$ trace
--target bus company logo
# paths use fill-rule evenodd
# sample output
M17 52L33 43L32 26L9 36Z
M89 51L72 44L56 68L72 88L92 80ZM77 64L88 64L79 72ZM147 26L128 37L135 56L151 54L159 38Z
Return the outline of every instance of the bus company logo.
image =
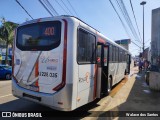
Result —
M41 63L54 63L54 64L58 63L58 59L46 57L41 57L40 60L41 58Z
M47 70L57 71L55 70L57 70L57 66L47 66Z
M58 59L50 59L49 61L52 63L58 63Z
M90 75L88 71L85 75L86 81L88 84L89 80L89 75Z
M85 77L81 78L79 78L79 82L81 83L86 81L86 83L89 83L90 80L94 79L94 76L92 74L91 76L89 72L86 72Z

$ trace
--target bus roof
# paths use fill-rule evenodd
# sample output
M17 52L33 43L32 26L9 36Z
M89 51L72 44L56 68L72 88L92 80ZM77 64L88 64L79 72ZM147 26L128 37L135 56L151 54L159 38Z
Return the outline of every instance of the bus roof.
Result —
M97 32L98 35L106 40L108 41L106 42L110 42L109 43L114 45L124 50L130 54L131 54L129 51L118 44L116 43L112 40L103 35L103 34L91 26L80 19L74 16L66 15L60 15L62 16L48 17L44 18L40 18L28 21L25 22L19 25L18 27L28 24L37 23L35 22L44 21L48 21L56 19L62 19L69 18L73 18L85 24Z

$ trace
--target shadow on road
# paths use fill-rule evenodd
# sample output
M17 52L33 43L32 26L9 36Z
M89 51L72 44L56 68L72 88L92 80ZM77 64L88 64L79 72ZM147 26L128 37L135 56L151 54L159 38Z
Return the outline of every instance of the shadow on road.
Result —
M9 80L0 78L0 81L11 81L11 79Z
M140 73L139 72L136 76L135 81L130 92L128 97L126 101L117 106L113 108L108 111L105 112L98 117L112 117L112 119L117 117L120 116L122 116L118 118L120 119L118 120L124 120L127 112L131 113L131 112L140 114L141 113L158 113L159 110L160 112L160 92L154 91L149 89L149 87L146 83L144 79L144 72ZM156 117L143 117L143 119L160 119L160 118ZM140 119L136 117L135 119ZM123 94L122 92L121 94ZM131 118L133 118L132 116ZM159 115L160 117L160 114Z
M22 99L17 99L12 101L11 101L0 105L0 111L13 112L33 112L33 113L35 112L42 113L42 115L49 117L60 118L69 117L71 119L80 119L88 116L92 114L87 111L91 109L92 109L98 106L97 102L99 101L98 99L93 102L92 102L77 109L73 111L69 112L60 111L56 110L50 108L33 102Z
M135 81L133 85L129 95L125 103L120 105L119 108L120 111L160 111L160 92L150 90L148 85L146 83L144 79L144 73L138 73L136 77Z

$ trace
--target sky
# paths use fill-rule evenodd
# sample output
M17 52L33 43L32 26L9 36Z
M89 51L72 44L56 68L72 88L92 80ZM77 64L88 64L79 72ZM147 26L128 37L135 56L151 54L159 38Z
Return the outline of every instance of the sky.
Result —
M113 8L110 3L109 0L48 0L52 5L59 15L73 15L80 18L82 20L88 24L96 29L107 37L115 41L115 40L126 39L130 39L135 43L141 47L142 47L142 42L140 43L132 34L124 19L122 14L118 8L116 2L116 0L111 0L113 3L119 14L121 18L128 30L129 36L122 25L122 24ZM5 17L6 20L14 22L20 24L26 21L27 20L31 20L31 19L26 13L17 3L15 0L0 0L0 17ZM145 14L144 31L145 37L144 35L145 48L149 47L151 39L151 16L152 10L157 8L160 7L160 0L144 0L148 3L144 6ZM39 1L40 0L18 0L34 19L48 17L52 16L43 8L43 7ZM132 3L140 33L142 39L143 28L142 30L143 24L143 7L139 4L143 1L141 0L132 0ZM134 19L130 3L130 0L123 0L125 6L129 15L133 25L138 35L138 31ZM140 50L141 49L132 43L131 43L129 47L131 47L129 49L133 56L139 54ZM69 4L69 1L74 8L76 12L77 13L74 12ZM65 7L63 3L68 7L68 9ZM63 6L63 9L59 6Z

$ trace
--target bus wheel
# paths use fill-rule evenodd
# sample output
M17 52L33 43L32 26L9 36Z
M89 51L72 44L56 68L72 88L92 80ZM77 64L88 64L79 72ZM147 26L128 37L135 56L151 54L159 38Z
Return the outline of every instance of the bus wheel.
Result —
M112 86L112 80L110 76L108 79L108 87L107 85L108 89L107 87L108 93L109 94L110 93Z
M127 75L127 73L125 69L124 75Z

